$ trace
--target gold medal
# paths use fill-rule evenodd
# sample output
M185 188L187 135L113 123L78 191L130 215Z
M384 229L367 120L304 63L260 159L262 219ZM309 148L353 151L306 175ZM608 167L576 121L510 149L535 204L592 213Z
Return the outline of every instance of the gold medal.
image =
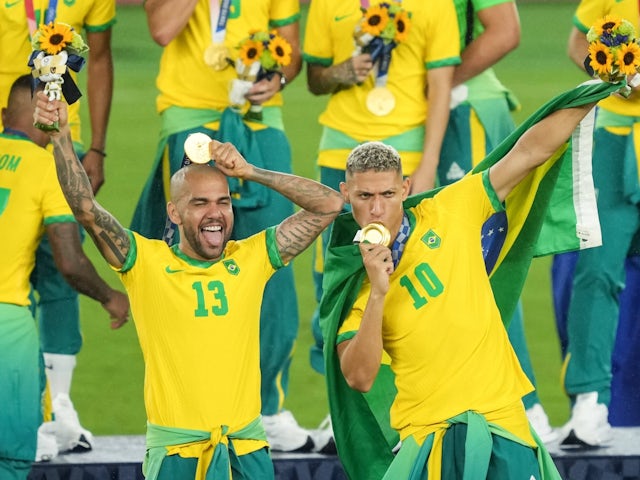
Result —
M209 146L211 139L208 135L198 132L189 135L185 141L184 146L185 154L192 163L203 164L208 163L211 159L210 157Z
M391 241L391 236L389 231L383 224L376 222L367 225L361 230L358 231L353 241L359 243L364 242L372 244L380 244L388 247Z
M383 116L388 115L395 107L396 101L392 92L387 87L376 87L369 91L366 101L366 106L370 112L377 116Z
M228 48L222 43L213 43L204 51L204 61L206 65L212 68L217 71L224 70L229 64L228 62L229 52Z

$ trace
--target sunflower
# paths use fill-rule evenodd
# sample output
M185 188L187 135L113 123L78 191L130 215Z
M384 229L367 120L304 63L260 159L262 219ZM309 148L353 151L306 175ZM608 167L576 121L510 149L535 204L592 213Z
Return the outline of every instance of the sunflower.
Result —
M401 43L407 39L408 33L410 26L410 18L408 13L404 10L397 13L394 18L395 26L395 32L394 41L397 43Z
M276 63L281 66L286 66L290 64L291 60L292 47L285 39L281 37L276 35L270 40L268 48L272 55Z
M240 58L244 65L248 66L255 62L260 60L264 49L262 42L256 41L250 38L241 44L240 51Z
M40 48L48 54L53 55L57 54L73 41L73 29L69 25L62 23L54 23L52 22L47 25L44 24L40 26L38 33L38 37Z
M640 67L640 46L634 42L632 43L621 45L617 53L617 61L620 73L624 75L632 75L638 72L638 68Z
M594 30L597 35L610 34L620 26L622 22L622 18L615 15L606 15L599 21L594 25Z
M380 35L387 25L389 18L388 10L378 5L369 7L364 13L364 16L361 27L363 32L376 36Z
M612 73L612 64L614 59L612 54L607 46L600 42L596 41L589 45L589 51L590 65L594 70L599 75Z

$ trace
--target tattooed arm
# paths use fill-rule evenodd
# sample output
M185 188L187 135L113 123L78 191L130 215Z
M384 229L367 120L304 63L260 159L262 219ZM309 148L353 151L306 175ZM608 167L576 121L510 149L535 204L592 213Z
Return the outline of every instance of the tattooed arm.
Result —
M67 107L65 101L49 101L44 93L39 92L34 117L35 122L51 126L55 121L59 121L59 131L48 131L54 148L54 156L58 178L65 197L77 220L86 230L108 263L117 268L122 266L130 247L128 235L119 222L107 211L97 203L89 180L74 150L67 121Z
M210 145L210 153L217 166L225 175L259 183L273 189L301 207L301 210L286 219L277 226L276 235L279 252L283 261L288 262L308 247L335 218L341 211L344 203L342 197L338 192L315 181L297 176L254 167L241 156L232 144L212 141Z
M370 54L366 53L352 57L340 63L326 67L319 64L308 63L307 70L307 81L308 89L315 95L333 94L341 90L346 89L363 82L367 79L373 67Z

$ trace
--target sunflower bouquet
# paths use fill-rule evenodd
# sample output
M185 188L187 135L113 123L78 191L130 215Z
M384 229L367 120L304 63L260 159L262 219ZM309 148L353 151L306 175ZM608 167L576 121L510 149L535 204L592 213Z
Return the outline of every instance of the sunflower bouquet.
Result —
M81 35L76 32L72 27L64 23L57 22L51 22L47 24L42 24L32 37L32 52L28 64L32 69L32 74L36 83L45 82L44 92L50 100L60 100L63 96L69 105L73 103L82 95L69 73L69 69L78 72L84 64L84 58L80 55L89 49ZM58 130L58 124L50 125L35 125L45 130Z
M604 81L614 83L623 81L628 76L634 77L640 70L640 49L633 24L625 19L612 15L607 15L595 23L589 30L587 34L587 39L589 43L588 55L585 61L585 67L592 76L598 77Z
M239 111L243 108L246 102L245 96L255 81L259 81L265 78L270 79L277 73L283 75L283 68L291 63L292 48L288 41L273 31L268 32L262 31L257 31L252 33L238 44L237 48L239 52L235 65L238 78L233 80L230 95L231 107ZM249 110L256 113L261 111L261 106L252 105Z
M374 62L378 59L385 49L390 50L407 39L408 34L411 24L411 14L402 8L400 2L393 0L388 2L383 2L362 9L362 18L357 24L354 31L354 38L356 46L356 54L365 53L370 53Z

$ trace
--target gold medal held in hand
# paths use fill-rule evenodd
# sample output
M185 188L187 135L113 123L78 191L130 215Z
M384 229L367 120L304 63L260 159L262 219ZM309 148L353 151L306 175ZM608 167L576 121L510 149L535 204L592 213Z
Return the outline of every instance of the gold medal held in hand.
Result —
M192 163L205 164L211 160L210 156L209 147L211 140L209 136L202 132L198 132L189 135L185 141L184 146L185 154Z
M212 68L217 71L224 70L229 64L228 62L229 52L228 48L222 43L213 43L204 51L204 61L206 65Z
M374 222L367 225L356 233L354 240L354 242L359 243L366 242L366 243L383 245L388 247L391 242L391 236L389 231L382 223Z
M395 107L396 101L394 95L387 87L379 86L369 91L366 101L366 106L371 113L377 116L384 116L389 114Z

